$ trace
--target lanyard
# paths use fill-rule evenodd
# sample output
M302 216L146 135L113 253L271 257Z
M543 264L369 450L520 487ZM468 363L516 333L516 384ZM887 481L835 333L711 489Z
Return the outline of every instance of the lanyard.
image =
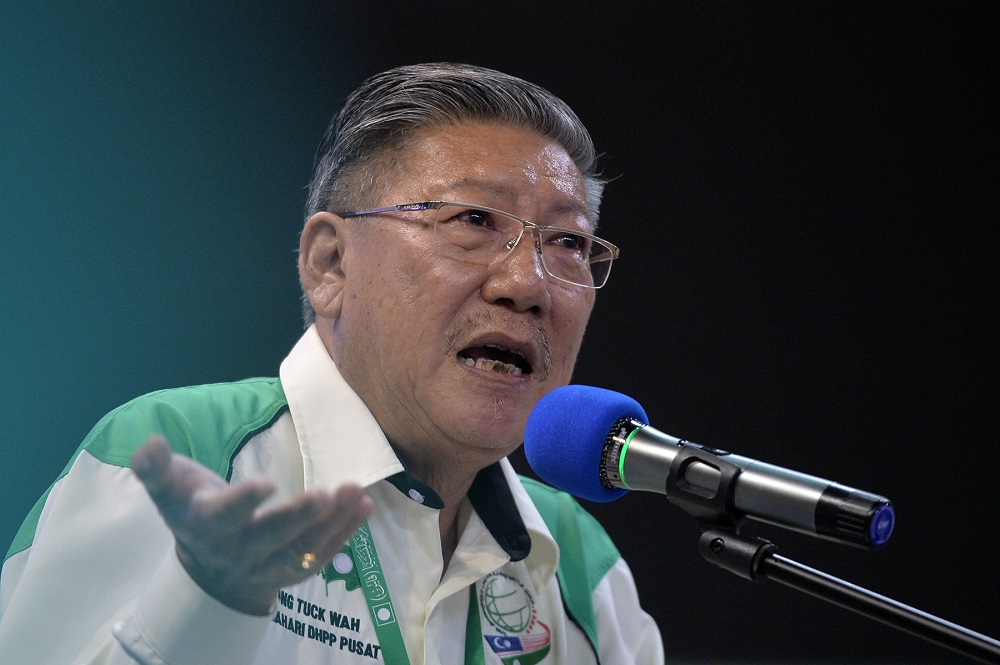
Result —
M359 579L372 619L386 665L409 665L409 660L382 568L368 523L366 521L352 536L349 542ZM465 646L465 665L485 665L482 633L475 584L471 584Z

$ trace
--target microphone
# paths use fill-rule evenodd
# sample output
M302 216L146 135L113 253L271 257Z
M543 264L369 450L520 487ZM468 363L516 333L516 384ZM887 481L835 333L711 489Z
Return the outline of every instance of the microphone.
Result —
M610 390L584 385L567 385L549 392L536 404L527 421L524 443L526 457L533 470L546 482L577 497L597 502L616 500L632 489L662 493L705 525L735 528L747 518L822 538L873 549L880 547L888 540L895 522L893 507L887 498L830 481L673 437L650 426L644 409L632 398Z

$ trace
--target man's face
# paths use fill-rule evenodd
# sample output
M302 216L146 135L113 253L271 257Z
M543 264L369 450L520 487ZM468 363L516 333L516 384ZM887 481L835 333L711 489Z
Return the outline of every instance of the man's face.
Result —
M528 231L513 252L486 266L445 257L435 245L434 225L417 224L409 213L339 220L343 279L342 304L328 331L321 331L345 379L359 393L390 438L405 450L428 451L470 459L498 458L519 446L529 412L543 394L569 382L596 292L553 279L543 268ZM580 173L563 148L531 132L504 126L464 124L427 130L403 156L397 184L374 207L438 200L467 202L501 209L537 223L591 230L586 214L586 194ZM495 371L508 365L520 366L522 374ZM422 218L434 218L430 210Z

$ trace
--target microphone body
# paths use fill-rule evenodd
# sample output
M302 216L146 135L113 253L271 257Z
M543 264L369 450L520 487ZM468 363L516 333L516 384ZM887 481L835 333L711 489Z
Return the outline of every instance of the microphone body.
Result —
M745 518L775 525L811 535L873 548L881 546L889 537L894 519L890 502L886 498L821 478L676 438L630 418L623 426L626 437L617 449L613 444L605 448L602 475L612 487L657 492L666 495L676 503L689 503L689 511L707 522L720 522L710 510L699 509L700 505L724 495L730 508L723 513L735 523ZM731 488L724 485L726 464L736 467ZM683 454L693 450L701 451L704 455L692 454L682 459Z
M829 539L869 548L881 547L891 535L895 514L887 498L830 481L673 437L649 426L645 412L634 400L619 393L589 386L571 385L554 390L540 400L529 417L525 437L525 453L533 469L545 481L576 496L593 501L613 501L631 489L661 493L704 524L735 528L746 518Z

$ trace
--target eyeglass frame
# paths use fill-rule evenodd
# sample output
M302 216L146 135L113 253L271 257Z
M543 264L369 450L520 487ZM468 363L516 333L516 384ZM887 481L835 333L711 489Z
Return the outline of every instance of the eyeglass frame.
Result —
M565 283L584 288L599 289L606 285L610 275L610 264L601 285L580 284L554 274L549 269L545 262L541 247L541 233L548 231L560 231L582 236L611 250L610 259L606 259L611 265L620 255L620 249L614 244L593 234L580 230L556 226L540 225L503 210L478 204L450 201L427 201L390 206L360 211L334 212L338 217L349 218L397 212L410 212L432 210L439 210L445 206L458 206L495 213L519 221L522 225L522 231L514 238L506 242L507 256L516 248L528 228L534 231L535 249L541 259L542 265L548 275ZM593 263L588 260L588 265Z

